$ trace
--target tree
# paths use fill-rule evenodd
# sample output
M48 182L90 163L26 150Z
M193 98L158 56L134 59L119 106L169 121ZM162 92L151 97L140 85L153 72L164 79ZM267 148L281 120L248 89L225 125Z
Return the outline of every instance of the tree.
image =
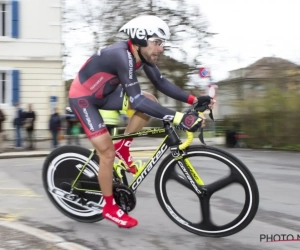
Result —
M201 13L197 2L193 3L189 3L185 0L162 1L154 0L149 0L139 1L135 0L129 1L125 0L122 5L117 5L113 12L119 14L111 15L105 20L110 20L104 23L105 30L107 30L111 42L127 36L118 33L119 28L126 22L138 15L144 14L157 15L167 22L171 31L171 37L167 48L165 54L182 62L187 63L190 67L190 74L201 64L201 55L210 48L209 40L214 34L207 31L208 25L204 17ZM174 54L178 54L178 56L174 58ZM127 5L127 9L123 7Z
M170 44L165 50L165 56L159 65L161 70L170 72L181 71L175 75L170 74L168 78L177 85L182 88L187 84L189 74L194 74L201 62L201 56L209 47L209 40L214 34L207 32L208 26L204 18L199 9L199 4L195 3L189 3L185 0L162 1L154 0L122 0L124 1L116 0L108 2L107 0L97 1L80 0L81 4L77 6L77 12L82 14L80 16L87 26L82 25L82 29L89 30L93 43L88 47L88 51L92 51L105 46L121 39L127 38L126 34L123 34L118 31L123 24L138 15L145 14L150 14L159 16L168 23L172 34L169 43ZM183 63L189 67L178 68L177 60Z

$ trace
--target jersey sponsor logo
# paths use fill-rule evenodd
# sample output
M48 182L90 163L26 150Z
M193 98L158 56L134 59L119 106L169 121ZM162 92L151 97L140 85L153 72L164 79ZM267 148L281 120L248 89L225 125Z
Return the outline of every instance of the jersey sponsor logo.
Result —
M92 87L90 87L90 90L92 90L102 81L104 77L102 75L93 86L92 84Z
M93 138L101 135L108 132L106 128L103 128L91 134L87 135L88 138L91 139Z
M145 41L147 38L147 34L146 30L145 29L133 28L129 28L131 29L126 29L125 32L130 36L133 38L136 38L142 40L144 39ZM153 34L148 34L149 35L151 36Z
M133 103L134 101L135 100L141 96L141 94L139 94L135 96L134 97L130 96L130 103Z
M90 132L91 131L95 131L90 118L88 113L86 109L87 108L83 108L83 112L84 114L89 127Z
M121 83L119 82L121 81L117 78L115 78L109 81L109 83L113 85Z
M126 82L125 87L130 87L135 85L139 83L138 82L135 82L131 83L127 83Z
M84 99L79 99L78 102L79 107L83 109L83 108L87 108L89 105L88 101Z
M195 121L195 117L193 115L190 115L186 116L184 121L185 125L189 126L188 127L192 126Z
M133 77L133 63L132 54L128 51L127 51L129 63L129 79L131 79L132 81Z
M107 126L103 123L99 123L98 128L101 129L106 127Z

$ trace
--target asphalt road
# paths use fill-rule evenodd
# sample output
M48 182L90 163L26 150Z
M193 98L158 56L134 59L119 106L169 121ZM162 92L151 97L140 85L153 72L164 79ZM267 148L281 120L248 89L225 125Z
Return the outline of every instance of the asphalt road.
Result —
M0 220L13 221L17 220L26 224L52 232L70 241L79 243L93 249L151 249L155 250L178 249L226 249L246 250L263 249L300 249L300 241L282 242L270 242L260 241L260 234L289 234L295 236L300 235L300 153L243 150L233 149L229 151L240 158L250 169L257 181L260 193L260 205L259 210L253 222L240 233L224 238L219 239L200 237L185 231L172 222L164 213L157 202L154 190L154 180L156 169L153 170L139 188L137 192L137 206L131 214L139 220L139 225L135 228L128 230L119 228L107 221L103 221L92 224L79 223L64 216L55 208L46 196L42 185L41 174L41 168L44 158L4 159L0 160L0 196L1 200L0 213ZM237 191L224 192L214 200L215 207L212 213L218 220L223 221L230 218L235 210L241 206L241 199L242 193L237 188ZM212 180L220 176L220 171L208 160L204 160L201 165L195 166L204 180ZM192 199L179 200L181 192L175 189L177 194L174 200L179 210L191 217L198 215L194 212L197 205L192 205ZM137 152L132 156L144 160L152 154L148 152Z

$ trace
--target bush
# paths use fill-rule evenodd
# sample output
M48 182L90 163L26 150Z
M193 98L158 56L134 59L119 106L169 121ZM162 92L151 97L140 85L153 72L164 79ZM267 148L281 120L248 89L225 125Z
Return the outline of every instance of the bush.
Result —
M265 96L261 98L250 99L239 102L239 111L240 115L233 116L226 119L224 123L227 126L231 126L235 123L239 123L239 131L240 131L248 135L248 137L245 141L248 147L259 148L267 146L274 148L287 148L293 145L299 145L300 141L300 114L299 110L300 104L300 94L296 91L287 91L283 92L278 89L272 89L267 92Z

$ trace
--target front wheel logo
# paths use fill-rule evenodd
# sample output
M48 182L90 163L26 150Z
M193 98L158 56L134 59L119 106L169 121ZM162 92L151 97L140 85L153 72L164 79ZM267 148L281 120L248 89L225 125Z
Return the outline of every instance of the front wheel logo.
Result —
M82 173L88 177L90 178L95 177L95 174L90 170L86 168L85 168ZM77 164L75 167L81 172L82 170L83 165L81 164Z

